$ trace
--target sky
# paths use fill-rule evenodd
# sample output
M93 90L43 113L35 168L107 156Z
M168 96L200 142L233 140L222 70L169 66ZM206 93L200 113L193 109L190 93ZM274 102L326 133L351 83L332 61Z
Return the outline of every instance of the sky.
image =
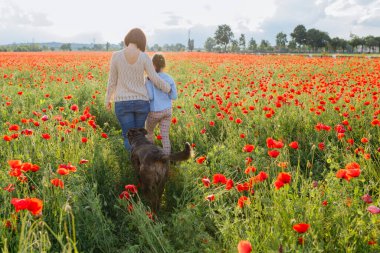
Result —
M277 32L285 32L289 35L296 25L302 24L308 28L315 28L328 32L331 37L339 36L348 39L351 32L360 36L372 35L380 36L380 0L247 0L193 0L189 1L169 0L154 1L148 0L110 0L106 1L90 0L0 0L0 44L22 43L29 42L49 42L53 41L64 42L91 43L120 43L130 28L141 27L147 35L148 45L170 43L181 43L186 45L189 33L195 41L195 47L202 47L207 37L213 36L217 26L221 24L227 24L231 26L236 38L243 32L247 38L254 37L258 43L262 38L274 43Z

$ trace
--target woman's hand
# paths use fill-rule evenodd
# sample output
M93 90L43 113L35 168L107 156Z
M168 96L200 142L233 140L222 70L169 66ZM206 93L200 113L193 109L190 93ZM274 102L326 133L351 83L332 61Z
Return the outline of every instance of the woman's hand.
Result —
M109 111L111 111L112 107L112 103L110 102L109 101L106 105L106 109Z

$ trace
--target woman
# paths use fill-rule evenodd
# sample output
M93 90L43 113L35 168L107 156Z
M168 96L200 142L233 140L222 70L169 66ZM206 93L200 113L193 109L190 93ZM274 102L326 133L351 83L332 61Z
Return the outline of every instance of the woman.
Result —
M113 53L110 66L110 70L106 97L105 102L107 110L111 110L112 106L112 102L115 102L115 113L121 126L124 140L124 145L127 150L131 152L131 147L128 140L127 135L130 128L143 128L150 109L149 100L144 78L144 72L146 72L149 78L153 83L157 87L166 93L170 93L171 86L159 77L155 70L152 62L149 56L145 53L146 43L146 39L145 35L141 29L135 28L128 32L125 37L124 42L126 47L122 50Z

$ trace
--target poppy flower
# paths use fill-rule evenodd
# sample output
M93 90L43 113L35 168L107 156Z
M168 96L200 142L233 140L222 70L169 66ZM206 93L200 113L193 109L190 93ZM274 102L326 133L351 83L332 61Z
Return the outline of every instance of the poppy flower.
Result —
M368 138L363 137L361 140L362 143L364 144L369 142Z
M14 191L15 189L14 185L15 186L14 184L9 184L9 185L3 188L3 190L10 192Z
M274 185L277 190L283 187L285 184L284 182L277 180L274 182Z
M9 160L8 163L12 169L19 168L21 168L22 164L22 161L20 160Z
M9 129L8 127L9 131L19 131L20 127L17 125L10 125Z
M211 202L215 200L215 196L212 194L207 196L206 195L205 199Z
M215 126L215 122L214 121L210 121L209 124L211 127Z
M231 189L234 187L234 183L232 179L228 179L226 183L226 190L230 190Z
M81 142L83 143L87 143L88 141L89 140L85 137L82 137Z
M238 244L237 249L238 247L238 253L251 253L252 251L252 247L250 242L245 240L241 240Z
M268 148L271 149L275 148L279 149L283 147L285 145L280 141L278 141L272 138L267 138L266 143Z
M238 118L234 121L238 124L241 124L243 122L242 119Z
M226 184L227 182L227 178L222 174L215 174L213 177L213 184Z
M128 191L124 191L119 194L119 199L126 199L126 200L130 199L130 195Z
M43 139L48 140L52 137L48 134L46 132L45 134L44 132L41 136Z
M173 117L171 121L173 123L171 124L176 124L178 121L176 117Z
M37 198L32 198L20 199L14 198L11 200L11 204L15 206L16 212L17 212L21 210L28 210L31 214L35 216L41 214L43 207L43 201Z
M367 210L368 211L373 214L379 214L380 212L380 208L372 205L368 207Z
M270 150L269 152L268 150L268 155L273 158L277 158L280 154L280 152L276 150Z
M196 160L197 163L199 164L203 164L206 159L206 157L202 156L200 158L199 156Z
M249 198L245 196L241 196L238 200L238 206L239 208L243 208L245 204L249 204L250 202Z
M293 148L294 149L298 149L299 147L299 146L298 142L294 141L295 142L291 142L289 145L289 147Z
M51 180L52 185L56 186L54 187L60 187L58 188L64 189L64 182L61 180L57 178L55 178Z
M210 182L209 178L205 177L203 178L202 179L202 183L203 183L205 187L209 187L210 186Z
M69 108L73 111L78 111L79 109L78 105L74 104Z
M21 210L26 210L28 208L29 204L29 199L23 199L13 198L11 199L11 203L15 208L16 212L19 212Z
M79 163L80 164L85 164L89 162L89 161L85 159L81 159Z
M138 192L137 187L134 185L130 184L125 186L125 190L127 190L129 192L134 194Z
M372 197L368 194L366 194L361 197L361 198L365 203L369 204L373 202Z
M238 184L236 187L236 189L240 192L244 191L248 191L250 187L249 183L245 182L246 183Z
M59 169L58 167L57 173L61 175L68 175L70 171L64 168L60 167Z
M298 244L300 245L304 245L304 238L303 237L299 237L297 240Z
M291 176L290 174L285 172L281 172L281 174L280 172L277 178L277 180L281 181L286 184L290 182L291 180Z
M50 118L46 115L45 115L41 118L42 121L46 121Z
M9 142L12 140L12 137L7 135L4 135L3 138L4 141Z
M242 150L244 152L248 152L249 153L253 151L255 147L254 145L248 144L244 146Z
M244 139L245 138L245 134L241 133L243 134L240 134L240 138Z
M296 224L293 226L293 230L294 230L298 233L302 233L300 234L307 232L310 226L309 224L305 223L298 223L300 224Z
M102 132L101 137L107 139L108 137L109 136L105 133L103 133Z
M325 146L326 145L322 142L318 144L319 151L320 149L321 151L324 150Z
M245 170L245 174L248 174L252 172L252 173L256 172L256 168L253 166L248 166Z

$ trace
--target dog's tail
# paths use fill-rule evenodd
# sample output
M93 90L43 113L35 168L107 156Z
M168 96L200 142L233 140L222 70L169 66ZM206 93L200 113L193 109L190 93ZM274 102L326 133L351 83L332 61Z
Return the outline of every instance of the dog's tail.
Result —
M164 158L164 160L176 161L183 161L188 160L191 156L191 147L189 143L187 142L186 141L184 150L179 152L173 153L169 155L166 155L162 158Z

